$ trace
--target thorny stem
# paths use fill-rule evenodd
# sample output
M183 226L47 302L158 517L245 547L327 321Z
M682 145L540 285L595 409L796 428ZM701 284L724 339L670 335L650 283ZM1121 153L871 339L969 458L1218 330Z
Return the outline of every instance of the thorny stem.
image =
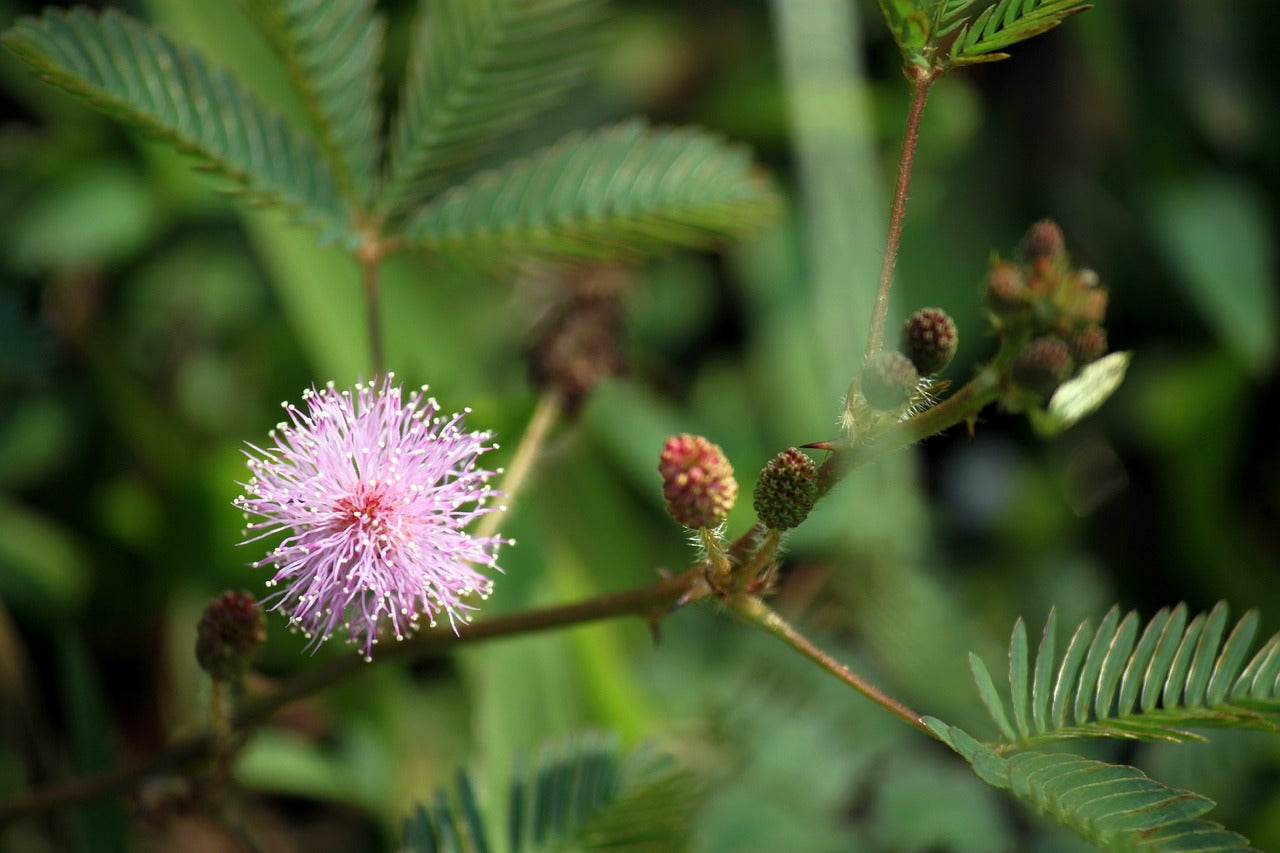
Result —
M911 66L908 72L911 76L912 97L898 173L887 238L867 342L866 355L868 359L881 349L889 310L889 299L892 286L913 166L928 90L934 78L933 71Z
M558 389L553 388L544 392L540 397L499 486L505 501L505 509L509 509L531 473L540 450L545 444L563 409L563 397ZM496 535L505 513L498 512L485 515L477 525L475 536L482 539Z
M490 618L472 624L458 625L457 635L444 631L429 631L382 649L377 660L382 663L394 660L422 658L448 650L460 644L588 623L625 615L655 617L702 584L706 565L698 564L682 573L642 587L604 595L572 604ZM20 817L47 809L86 802L133 789L152 776L172 770L194 770L214 756L223 741L214 731L208 731L174 741L159 753L138 764L40 789L0 804L0 831ZM243 703L231 719L231 731L243 732L267 721L277 710L288 703L321 690L368 668L362 657L349 653L295 676L272 691Z
M769 632L869 699L933 738L937 737L923 721L921 714L888 695L838 661L799 632L759 598L752 596L741 596L730 600L730 608L745 620Z

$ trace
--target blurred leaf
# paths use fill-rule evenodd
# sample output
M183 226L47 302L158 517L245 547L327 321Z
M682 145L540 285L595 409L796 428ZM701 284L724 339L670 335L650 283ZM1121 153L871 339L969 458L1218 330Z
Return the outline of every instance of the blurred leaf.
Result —
M380 92L378 69L382 54L385 19L374 10L374 0L278 0L263 2L248 1L242 4L259 25L280 54L320 136L321 144L354 206L359 207L371 202L382 152Z
M702 246L758 228L776 214L781 201L771 181L752 163L749 151L694 128L652 128L636 120L587 133L576 133L527 158L479 175L416 212L405 228L410 243L433 251L471 253L486 257L520 255L593 259L631 259L675 246Z
M1274 272L1275 256L1272 248L1274 225L1254 189L1239 181L1220 177L1203 177L1158 193L1151 201L1150 215L1155 239L1163 249L1177 282L1217 334L1222 344L1257 375L1268 369L1275 361L1280 333L1280 316Z
M871 821L874 835L882 849L913 853L944 850L950 853L987 853L1011 849L1012 835L1001 814L1002 807L991 788L982 785L954 762L946 764L922 759L909 763L887 762L873 797Z
M102 686L95 676L86 650L78 635L71 631L58 632L57 648L63 705L67 710L73 760L77 772L86 775L111 769L118 759ZM127 850L128 825L123 808L110 798L82 805L76 809L76 820L81 836L80 849L102 850L108 853Z
M423 5L414 32L399 111L393 119L388 170L380 204L397 214L437 193L449 175L463 169L502 138L557 105L584 77L594 63L604 4L599 0L554 0L532 3L521 0L442 0Z
M231 178L250 201L282 204L304 220L321 225L330 239L345 235L350 214L337 192L332 173L310 142L262 107L255 97L239 86L225 70L211 68L198 51L178 47L157 30L112 9L97 16L81 8L66 12L50 9L40 18L24 18L3 34L3 43L45 78L114 117L138 126L201 158L209 168Z
M76 610L86 596L90 584L88 559L82 552L72 532L35 512L0 498L0 596L11 602L21 602L28 607L50 613L65 613Z
M382 739L366 728L350 725L344 728L344 739L334 748L327 748L282 731L267 729L255 733L235 763L235 779L240 784L257 790L352 804L374 811L387 798L389 786L394 779L392 768L394 759Z
M69 463L68 450L71 443L72 417L57 399L46 396L32 396L23 400L6 416L0 417L0 485L12 488L32 483L65 467Z
M145 184L122 163L93 162L61 175L54 186L17 211L7 224L7 238L16 263L26 272L56 273L61 271L109 266L127 259L155 238L159 217Z

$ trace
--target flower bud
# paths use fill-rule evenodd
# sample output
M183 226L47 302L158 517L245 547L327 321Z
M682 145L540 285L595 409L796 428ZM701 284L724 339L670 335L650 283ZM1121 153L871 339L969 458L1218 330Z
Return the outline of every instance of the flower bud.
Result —
M1086 327L1075 332L1068 340L1070 350L1073 358L1077 364L1082 365L1096 360L1106 353L1108 348L1108 343L1106 331L1097 325Z
M1074 319L1081 323L1097 325L1102 323L1104 319L1108 302L1108 292L1099 288L1092 288L1080 292L1076 297L1074 303Z
M723 522L735 504L738 494L738 484L734 477L733 469L720 447L700 436L685 434L668 438L661 453L658 469L663 479L663 495L667 502L667 512L680 524L691 529L714 528Z
M913 364L920 375L932 375L940 372L948 365L954 356L958 345L958 332L954 320L943 310L935 308L925 308L917 311L908 318L902 329L900 348Z
M265 617L253 596L246 592L226 592L217 597L207 606L198 623L195 650L198 665L216 681L233 682L242 678L266 638Z
M1015 358L1012 367L1012 375L1015 382L1023 388L1046 397L1050 396L1057 387L1070 376L1074 368L1070 351L1067 344L1056 336L1041 336L1030 341Z
M863 369L861 380L861 391L869 406L879 411L892 411L906 404L913 394L919 381L919 373L908 357L898 351L879 351L868 360Z
M817 478L818 468L812 458L795 448L791 448L778 454L770 460L762 471L755 487L753 506L760 520L769 527L776 530L788 530L802 523L815 503L817 496Z
M1000 316L1007 316L1015 313L1025 305L1028 292L1022 276L1016 265L1006 261L998 261L993 264L988 274L985 285L985 298L988 306L992 312Z
M1053 220L1045 219L1032 225L1025 236L1022 248L1022 259L1030 265L1042 260L1050 260L1060 257L1065 251L1065 239L1061 229Z

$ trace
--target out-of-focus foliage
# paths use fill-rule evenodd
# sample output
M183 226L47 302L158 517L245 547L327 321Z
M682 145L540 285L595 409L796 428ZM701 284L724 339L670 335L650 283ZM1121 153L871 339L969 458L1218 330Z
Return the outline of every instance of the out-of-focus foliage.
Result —
M1009 252L1029 223L1048 214L1063 226L1075 261L1095 268L1111 292L1111 345L1135 353L1125 384L1103 409L1049 442L999 413L861 472L821 503L792 538L777 606L870 676L923 711L978 733L986 723L964 665L965 649L993 662L1014 618L1098 619L1116 600L1149 618L1165 605L1256 607L1264 635L1280 627L1276 404L1276 267L1271 241L1277 211L1275 17L1267 4L1101 3L998 63L954 73L931 91L899 262L895 311L940 305L960 324L961 350L944 377L958 380L987 355L979 288L990 250ZM259 439L309 383L368 376L356 266L274 213L246 210L210 192L221 185L157 142L141 140L40 82L7 53L0 63L0 497L0 796L157 749L168 735L204 721L206 689L191 655L196 621L207 599L226 587L260 588L230 503L244 475L239 442ZM835 436L835 416L860 352L906 102L899 52L872 2L737 3L621 2L608 26L603 73L568 105L505 140L493 157L527 156L570 131L641 112L659 126L695 123L754 147L791 187L790 219L764 236L716 255L680 253L627 276L628 373L599 390L553 444L504 531L515 539L487 612L507 612L643 583L692 556L663 511L655 460L666 435L699 431L723 446L745 484L778 449ZM638 620L503 641L410 669L383 667L288 711L250 741L236 777L248 791L241 820L264 849L348 850L392 844L410 811L468 767L480 803L503 802L513 756L583 728L619 730L628 743L650 738L720 769L694 835L694 850L1076 850L1080 843L1047 820L1009 809L958 761L786 652L706 609L672 614L657 646ZM549 301L546 283L488 279L405 255L383 269L388 363L512 445L535 400L519 358L524 334ZM1280 849L1280 747L1273 736L1246 733L1201 745L1098 747L1087 758L1132 761L1160 784L1204 792L1218 803L1209 816L1266 849ZM223 4L149 0L128 7L229 64L272 107L305 121L273 47ZM100 849L169 846L226 830L161 790L169 821L125 822L115 804L82 809L55 840ZM382 104L398 89L415 3L378 3L387 20ZM261 669L267 679L315 665L273 614ZM4 840L16 850L40 850L42 826L20 824ZM953 822L933 821L918 804L970 803ZM38 7L0 1L0 24ZM727 522L738 533L751 510L741 506ZM809 28L782 7L805 7Z

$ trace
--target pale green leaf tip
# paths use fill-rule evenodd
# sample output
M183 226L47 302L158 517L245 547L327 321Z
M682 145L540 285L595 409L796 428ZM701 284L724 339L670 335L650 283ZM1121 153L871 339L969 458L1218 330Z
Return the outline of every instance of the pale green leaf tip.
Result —
M1078 375L1058 388L1043 412L1033 412L1032 421L1037 431L1043 436L1051 436L1063 432L1097 410L1112 396L1122 383L1132 358L1132 351L1123 351L1110 354L1083 367Z

